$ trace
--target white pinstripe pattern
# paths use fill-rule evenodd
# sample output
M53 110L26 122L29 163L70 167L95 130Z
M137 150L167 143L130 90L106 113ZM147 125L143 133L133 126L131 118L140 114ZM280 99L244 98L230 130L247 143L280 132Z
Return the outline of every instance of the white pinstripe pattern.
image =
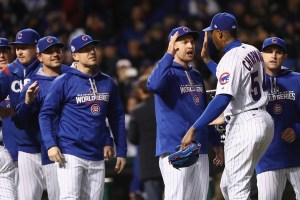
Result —
M179 170L175 169L168 161L168 156L160 156L159 163L160 168L165 185L165 193L164 191L165 196L164 200L203 200L207 199L208 188L209 184L209 163L207 154L199 154L199 160L195 164L191 166L186 168L182 168Z
M105 166L103 160L99 161L93 161L84 159L68 154L64 154L66 162L64 167L59 167L58 163L56 163L57 167L57 172L60 191L60 200L66 200L64 199L73 200L103 200L104 190Z
M35 153L35 154L19 151L18 153L18 157L19 179L19 183L18 194L19 200L40 200L42 196L43 190L43 176L41 160L41 154L39 153Z
M0 146L0 200L16 200L17 198L17 194L16 187L14 181L14 175L15 169L13 161L8 151L2 146Z
M300 167L296 167L294 168L288 168L271 171L267 171L259 174L258 173L257 178L258 196L259 200L281 200L286 185L286 181L289 180L295 192L297 200L300 200Z
M58 200L59 198L59 188L57 176L57 168L55 164L54 163L52 164L43 165L42 168L44 176L45 176L47 189L48 197L49 200Z
M274 127L272 118L265 110L254 110L252 111L248 111L232 117L227 126L226 127L226 137L224 146L225 160L225 167L221 181L221 188L224 198L232 200L239 199L249 199L250 189L250 180L257 162L262 156L270 144L274 134Z

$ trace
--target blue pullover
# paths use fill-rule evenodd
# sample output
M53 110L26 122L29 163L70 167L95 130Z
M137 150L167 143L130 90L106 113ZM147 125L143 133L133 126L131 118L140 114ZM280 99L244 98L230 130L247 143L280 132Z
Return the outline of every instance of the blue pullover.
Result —
M300 167L300 96L300 74L292 71L286 68L282 67L280 73L274 76L270 76L266 73L266 82L268 89L268 101L267 110L274 120L275 130L274 136L272 142L267 150L263 156L260 160L256 168L256 171L258 174L263 172L286 168L296 167ZM287 128L293 128L296 134L296 140L291 143L284 141L281 137L282 132Z
M10 107L16 109L19 99L20 93L23 88L25 84L29 82L31 77L35 74L39 67L40 62L36 58L29 66L25 67L16 59L16 60L4 67L0 74L0 102L6 99L9 94ZM3 122L3 126L4 142L6 147L7 146L9 150L11 147L15 147L17 142L18 148L10 150L10 152L13 158L16 157L16 151L18 150L30 153L36 153L40 152L40 148L32 145L23 140L23 137L25 134L24 130L17 128L12 120L12 117L7 117ZM7 137L5 136L12 133L13 137Z
M205 87L203 80L199 72L192 67L185 68L181 65L173 61L174 57L170 54L166 53L162 59L158 63L158 64L150 76L147 82L147 86L150 91L154 93L155 99L155 107L157 127L156 156L175 152L176 147L181 144L181 141L187 131L204 111L207 105ZM203 134L196 134L195 140L201 143L201 148L199 153L204 154L208 153L206 144L208 140L213 146L220 145L220 135L215 131L214 127L206 127L200 131ZM212 135L207 133L212 132Z
M113 135L117 153L117 157L126 157L127 151L127 147L125 129L125 116L122 104L118 92L117 88L113 80L102 72L98 72L91 77L71 67L68 72L56 78L53 82L46 97L40 113L39 118L43 141L47 150L54 146L58 146L63 153L73 155L82 158L95 161L104 159L103 150L107 137L107 129L105 120L107 117ZM53 121L58 115L59 123L58 141L56 142L54 131Z

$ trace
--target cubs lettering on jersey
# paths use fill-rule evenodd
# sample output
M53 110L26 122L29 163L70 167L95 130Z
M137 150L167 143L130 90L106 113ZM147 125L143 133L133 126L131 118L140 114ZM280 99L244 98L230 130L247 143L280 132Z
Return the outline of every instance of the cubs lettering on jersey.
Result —
M20 93L24 87L30 80L31 79L25 79L24 82L24 84L22 80L14 80L11 84L11 89L13 92Z

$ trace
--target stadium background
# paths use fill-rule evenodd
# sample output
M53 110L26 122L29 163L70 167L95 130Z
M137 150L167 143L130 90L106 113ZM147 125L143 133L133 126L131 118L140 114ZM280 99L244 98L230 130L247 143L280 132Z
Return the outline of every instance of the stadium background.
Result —
M116 64L120 59L127 59L131 61L131 68L135 69L135 73L130 73L126 83L120 85L124 106L128 106L128 100L132 95L132 89L131 85L140 75L144 73L146 68L154 65L164 53L168 45L167 37L170 31L176 26L187 26L202 33L202 28L207 27L214 13L225 11L234 14L237 18L239 26L239 37L241 41L251 44L260 49L264 38L274 35L282 38L287 42L288 58L284 65L296 71L300 71L300 0L288 0L284 1L272 0L144 0L128 0L124 1L110 0L0 0L0 37L5 37L12 41L19 30L30 27L36 30L41 36L52 35L57 37L66 44L64 51L65 63L69 65L72 61L68 48L69 41L75 34L83 32L101 41L102 59L100 66L101 70L113 77L119 83L119 77ZM124 173L117 176L110 170L110 163L108 163L108 175L114 179L109 186L108 190L112 190L109 199L128 199L129 182L132 174L132 164L130 159ZM207 89L213 89L216 81L206 68L200 58L200 53L197 53L194 64L204 77L207 84ZM212 43L210 43L210 55L217 62L221 55L215 50ZM200 50L202 37L196 49Z

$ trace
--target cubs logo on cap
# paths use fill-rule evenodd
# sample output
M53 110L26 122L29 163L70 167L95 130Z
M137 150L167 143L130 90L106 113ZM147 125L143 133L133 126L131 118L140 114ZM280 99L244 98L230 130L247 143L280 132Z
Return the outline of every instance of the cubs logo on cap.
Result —
M0 38L0 48L3 47L11 48L10 47L8 41L6 38Z
M87 45L92 43L96 44L99 43L99 40L93 40L91 37L91 36L85 34L82 34L78 35L73 38L72 39L70 43L70 51L71 53L75 53L82 48Z
M266 38L263 43L262 50L262 51L266 50L264 49L270 46L273 45L275 45L281 47L284 51L285 53L286 51L286 44L284 40L280 38L276 37L269 37L271 38Z
M237 29L237 21L235 17L231 14L227 13L223 12L225 13L219 13L214 16L211 22L210 26L202 30L206 32L208 31L217 30L232 30Z
M38 41L37 46L37 53L39 54L43 52L47 49L55 45L56 45L60 48L64 47L64 44L59 41L58 38L51 36L47 36L42 38Z
M178 32L179 33L178 38L183 36L186 35L190 35L195 39L193 40L197 40L200 36L198 32L196 31L191 31L188 27L183 26L179 27L178 27L172 30L168 37L169 42L176 32Z
M17 33L16 36L15 40L16 41L9 43L13 45L16 44L21 44L36 45L39 39L40 39L40 35L34 30L29 28L22 30Z

